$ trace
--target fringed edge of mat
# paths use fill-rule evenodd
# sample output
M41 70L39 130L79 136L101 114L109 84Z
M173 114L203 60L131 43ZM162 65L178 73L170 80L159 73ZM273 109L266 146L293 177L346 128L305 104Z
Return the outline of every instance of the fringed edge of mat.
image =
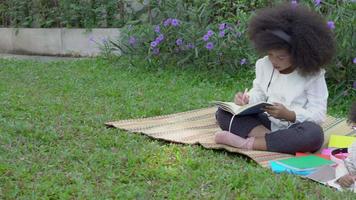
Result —
M104 123L107 127L115 127L114 123L118 121L122 122L120 123L135 121L147 120L158 119L162 119L174 116L181 115L185 114L198 112L204 110L215 108L217 107L204 107L206 108L202 108L191 110L180 112L173 113L169 114L155 116L147 117L142 117L129 119L113 121Z

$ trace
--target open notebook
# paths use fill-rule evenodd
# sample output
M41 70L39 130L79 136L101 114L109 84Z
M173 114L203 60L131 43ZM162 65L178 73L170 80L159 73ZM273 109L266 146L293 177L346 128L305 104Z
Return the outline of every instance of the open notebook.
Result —
M272 106L272 104L265 102L260 102L253 104L247 104L243 106L236 105L234 102L228 102L218 101L214 101L213 104L228 112L229 112L234 115L240 115L238 116L247 115L256 114L264 112L263 108L266 106Z

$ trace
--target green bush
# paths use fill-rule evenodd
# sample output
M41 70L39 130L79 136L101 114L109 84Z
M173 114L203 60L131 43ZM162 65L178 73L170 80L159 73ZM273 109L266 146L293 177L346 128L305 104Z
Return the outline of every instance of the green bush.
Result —
M0 5L0 27L37 27L41 28L62 27L70 28L119 27L125 27L123 41L112 41L114 45L110 47L106 42L104 47L105 53L118 47L125 52L132 54L138 54L145 57L150 65L164 65L172 63L187 67L199 67L220 68L234 74L242 65L251 67L258 58L246 38L245 32L248 19L256 9L272 5L286 0L173 0L153 0L149 1L137 0L142 3L146 2L146 7L138 13L131 12L129 8L130 1L122 0L1 0ZM330 91L340 93L332 101L337 101L350 94L355 94L352 88L356 75L356 68L353 60L356 56L356 14L356 2L352 0L321 0L320 5L316 5L317 0L302 0L297 2L307 5L335 23L334 30L338 45L337 54L332 64L328 66L327 75L327 80L330 84ZM170 35L159 46L160 55L154 55L150 43L154 41L158 35L154 31L155 25L161 25L162 33ZM208 52L206 48L206 42L201 40L208 30L212 30L216 33L208 41L214 43L214 48ZM162 27L163 21L169 18L178 19L181 23L179 27ZM230 25L225 37L218 37L220 23L225 23ZM196 48L177 48L176 41L179 37L183 39L183 46L193 44ZM131 46L128 42L130 38L135 37L137 41L137 46ZM241 33L240 37L234 36Z
M117 41L112 41L113 46L126 54L133 55L144 55L151 65L169 65L174 64L181 67L188 66L213 68L222 67L230 71L235 71L240 66L255 61L257 58L248 44L245 33L249 14L245 5L234 3L230 8L230 1L211 1L207 0L187 1L182 0L180 1L168 1L156 5L162 14L162 21L155 25L147 24L139 24L127 26L122 37ZM179 22L176 26L168 20L176 20ZM235 15L229 12L235 9ZM223 13L230 16L224 18ZM207 38L208 32L212 33ZM165 37L160 41L160 36ZM155 30L158 27L160 31ZM225 28L222 24L226 24Z
M125 53L131 55L145 55L147 59L150 63L155 65L159 64L164 66L173 64L182 67L192 65L196 67L206 66L209 68L215 68L219 66L233 67L231 69L237 69L232 66L238 66L247 64L248 60L255 60L255 57L249 58L255 54L246 54L250 51L246 51L249 47L245 38L245 23L239 22L238 24L234 23L211 24L204 28L193 22L187 21L181 21L175 18L169 18L155 27L148 24L133 26L126 31L121 41L111 43ZM174 25L174 21L179 24ZM236 56L241 56L238 60Z
M333 30L335 34L337 45L337 50L334 62L327 67L327 80L329 83L329 91L332 93L338 93L330 102L332 104L338 101L342 101L346 97L356 98L355 92L356 90L356 60L354 60L356 57L356 17L355 13L356 9L356 2L351 0L345 1L332 0L330 1L324 1L318 6L309 5L313 6L315 10L325 16L329 21L333 21L335 24L335 29Z
M113 27L121 27L128 21L134 18L133 14L126 12L125 8L127 4L125 0L4 0L0 2L0 26L7 27L46 28L58 27L75 28L87 28L100 27L104 28Z
M260 8L272 5L282 1L234 1L222 0L218 1L202 0L189 1L182 0L178 1L167 1L163 4L154 5L162 12L162 18L160 22L156 24L139 24L127 26L124 30L124 36L118 41L110 41L113 45L113 50L118 49L127 54L131 55L135 54L144 56L150 66L167 66L176 65L180 67L199 67L218 68L234 74L242 66L252 66L258 58L255 51L250 46L245 33L248 21L256 8ZM335 94L331 102L339 101L346 96L355 97L355 88L352 88L356 75L356 64L353 60L356 56L356 25L356 16L351 12L355 10L356 3L349 1L322 1L318 6L317 1L306 0L298 2L307 5L324 16L329 21L334 22L335 26L334 31L337 43L337 54L331 65L327 66L327 80L329 83L331 93ZM219 37L219 26L223 23L228 24L224 37ZM163 25L170 19L176 19L180 21L179 26ZM209 29L215 33L206 42L202 39ZM212 42L215 47L208 51L206 46L208 42ZM160 34L164 35L164 41L157 40ZM161 29L159 33L154 32L157 26ZM192 44L195 48L190 48ZM235 36L240 33L239 37Z

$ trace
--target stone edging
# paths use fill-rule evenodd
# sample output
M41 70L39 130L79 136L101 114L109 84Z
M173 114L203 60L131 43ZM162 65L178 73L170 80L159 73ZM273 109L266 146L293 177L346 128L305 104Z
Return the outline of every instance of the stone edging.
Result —
M76 29L54 28L47 29L43 28L0 28L0 53L23 54L31 55L70 56L96 56L101 52L99 47L103 40L109 39L120 39L120 30L116 28L100 29L91 29L90 31L86 29Z

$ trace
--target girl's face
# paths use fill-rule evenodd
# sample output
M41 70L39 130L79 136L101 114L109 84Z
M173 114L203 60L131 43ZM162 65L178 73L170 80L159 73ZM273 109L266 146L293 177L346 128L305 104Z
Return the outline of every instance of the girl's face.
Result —
M291 73L294 69L294 67L292 65L291 56L287 50L283 49L277 49L273 50L270 50L266 53L268 53L268 57L272 64L274 68L280 72L281 73Z

